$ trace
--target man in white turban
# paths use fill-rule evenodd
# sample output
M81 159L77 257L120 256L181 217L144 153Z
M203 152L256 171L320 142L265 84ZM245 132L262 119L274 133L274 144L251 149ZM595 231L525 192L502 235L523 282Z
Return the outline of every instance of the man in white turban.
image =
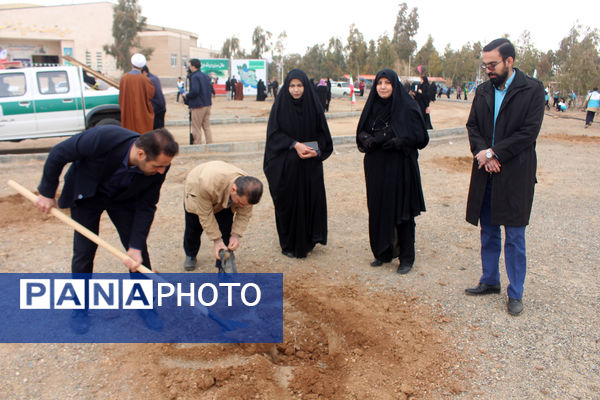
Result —
M132 70L121 77L120 85L119 102L121 110L121 126L141 134L152 131L154 122L154 113L151 100L155 92L154 86L151 82L145 75L141 73L141 69L146 65L146 60L145 56L139 53L135 53L131 58Z

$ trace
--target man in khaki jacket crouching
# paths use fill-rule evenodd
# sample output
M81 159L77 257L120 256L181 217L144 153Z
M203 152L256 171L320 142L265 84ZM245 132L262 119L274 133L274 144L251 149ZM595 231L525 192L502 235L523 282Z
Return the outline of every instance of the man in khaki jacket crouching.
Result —
M263 190L262 182L258 179L248 175L242 170L232 165L222 161L211 161L199 165L190 171L186 178L184 188L185 228L183 245L186 256L183 268L188 271L194 270L196 266L196 256L200 247L202 232L206 232L208 238L214 242L214 253L216 260L215 266L221 270L221 261L218 254L221 249L236 250L239 246L241 238L246 229L252 213L252 206L260 201Z

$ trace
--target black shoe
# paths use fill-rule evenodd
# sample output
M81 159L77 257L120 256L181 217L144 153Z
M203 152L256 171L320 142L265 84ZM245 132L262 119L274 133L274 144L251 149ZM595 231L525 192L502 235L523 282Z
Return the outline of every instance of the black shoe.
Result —
M90 325L88 314L87 310L73 310L69 323L70 327L72 331L78 334L84 334L88 332Z
M522 300L512 299L513 298L508 298L507 307L508 313L511 315L516 316L520 314L523 310L523 307Z
M383 265L383 261L380 260L376 258L372 261L371 260L370 266L375 267L379 267Z
M413 265L414 264L400 264L397 270L397 273L400 274L406 274L412 269Z
M289 251L282 250L282 254L290 258L296 258L295 254L293 252Z
M194 257L186 256L186 258L183 266L186 271L193 271L196 267L196 257Z
M145 324L148 329L158 332L163 330L163 324L162 320L159 316L154 309L139 309L138 312L139 316L143 319Z
M501 289L500 285L488 285L481 283L479 283L477 287L469 288L465 289L465 293L468 295L477 295L496 294L500 293Z

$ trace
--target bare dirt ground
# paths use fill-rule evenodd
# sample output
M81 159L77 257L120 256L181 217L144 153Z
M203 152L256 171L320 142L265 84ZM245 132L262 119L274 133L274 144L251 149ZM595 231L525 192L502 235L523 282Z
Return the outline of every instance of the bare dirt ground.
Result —
M600 145L600 127L583 128L582 113L561 114L547 113L538 145L539 169L533 215L527 235L529 265L524 298L525 311L519 318L509 316L505 310L505 294L476 298L463 296L464 288L475 284L480 274L478 229L463 221L471 158L465 136L434 140L421 154L420 159L427 211L417 219L417 258L414 270L404 277L394 273L398 262L371 269L362 158L354 146L339 146L325 165L330 230L328 246L319 246L304 260L291 260L281 255L274 223L273 207L268 191L256 210L237 256L239 272L282 272L284 276L284 342L276 344L0 344L0 397L10 399L411 399L465 398L470 399L600 399L600 336L597 331L600 256L598 208L600 177L594 165ZM70 229L51 217L43 217L4 183L11 178L32 189L38 185L43 162L24 159L1 164L0 175L0 272L68 272L72 237ZM261 155L190 154L177 157L164 185L149 243L153 266L161 272L182 272L183 252L181 248L183 229L182 193L185 174L194 166L209 159L224 159L263 179ZM438 101L433 105L432 118L435 128L464 126L470 104ZM264 138L265 124L220 126L223 142L228 137ZM121 272L122 264L100 248L96 258L96 272ZM353 134L357 118L330 122L333 135ZM202 246L197 272L213 272L209 245ZM109 220L102 220L101 237L118 246L119 240ZM224 99L216 104L213 112L233 113ZM255 111L255 102L248 101L248 113L268 111L268 102ZM503 291L508 282L502 270ZM348 100L339 100L341 107L349 106Z

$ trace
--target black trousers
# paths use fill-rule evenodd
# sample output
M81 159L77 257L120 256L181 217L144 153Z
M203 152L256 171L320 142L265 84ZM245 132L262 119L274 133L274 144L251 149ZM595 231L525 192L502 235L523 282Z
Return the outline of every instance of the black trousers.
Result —
M105 196L100 195L93 198L77 201L76 205L70 209L72 218L76 221L96 234L99 234L99 222L102 214L105 210L118 232L120 239L125 249L129 249L129 243L135 212L135 204L132 202L113 202ZM98 246L84 236L77 232L74 233L72 265L71 265L72 273L93 273L93 261ZM146 243L144 243L142 250L142 261L143 265L151 269L149 255Z
M164 119L166 111L163 111L159 113L155 113L154 119L153 128L154 129L164 128Z
M586 116L586 125L591 125L593 122L595 116L595 112L593 111L587 111Z
M200 249L201 241L201 236L203 229L197 215L184 210L185 212L185 226L183 244L185 255L191 257L195 257ZM233 221L233 213L229 207L215 214L216 219L221 233L224 244L228 247ZM217 266L219 266L221 262L217 262Z
M401 265L413 265L415 258L415 222L413 217L410 220L402 221L402 223L396 225L397 245L389 248L379 255L374 256L384 262L390 262L393 258L398 257Z
M415 223L414 218L407 221L404 221L400 224L396 226L398 237L399 248L400 252L399 255L400 265L413 265L415 258Z

